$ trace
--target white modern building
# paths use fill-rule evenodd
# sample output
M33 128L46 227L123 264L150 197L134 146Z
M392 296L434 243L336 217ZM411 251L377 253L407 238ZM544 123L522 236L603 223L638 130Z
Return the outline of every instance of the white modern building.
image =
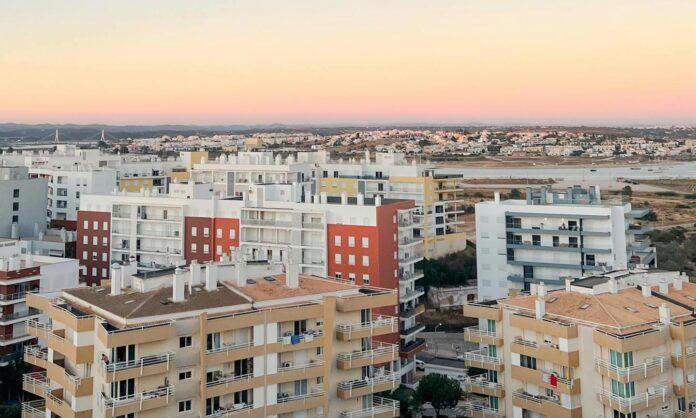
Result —
M476 206L477 266L479 299L484 300L498 299L522 291L528 291L532 283L543 282L551 288L563 287L565 278L578 278L592 273L637 266L655 266L656 254L646 235L650 228L639 219L649 213L646 209L633 210L630 204L618 198L602 199L598 186L585 189L575 186L561 192L552 191L550 187L543 187L537 191L527 188L525 200L502 200L497 192L493 201L480 202Z
M15 238L34 235L37 223L41 228L45 227L46 221L47 191L47 180L30 178L26 167L16 166L0 166L0 237Z

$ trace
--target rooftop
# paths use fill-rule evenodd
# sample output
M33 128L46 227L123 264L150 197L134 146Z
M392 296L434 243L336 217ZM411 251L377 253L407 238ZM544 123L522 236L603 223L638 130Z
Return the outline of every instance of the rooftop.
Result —
M327 279L320 278L315 276L303 275L299 275L299 284L297 288L290 288L285 285L286 275L280 274L257 279L253 279L254 283L248 283L242 287L235 286L232 282L225 282L225 285L230 286L255 301L264 301L297 297L317 295L344 290L359 289L359 286Z

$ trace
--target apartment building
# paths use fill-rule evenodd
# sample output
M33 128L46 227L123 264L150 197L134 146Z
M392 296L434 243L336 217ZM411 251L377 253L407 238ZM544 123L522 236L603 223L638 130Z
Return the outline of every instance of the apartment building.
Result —
M509 292L528 291L532 283L543 281L550 288L561 288L566 277L578 278L596 272L640 266L656 266L656 253L646 233L650 230L649 223L641 219L648 214L649 209L633 209L630 203L620 198L602 198L599 187L583 189L578 186L571 187L561 192L544 186L539 191L527 187L525 200L502 200L497 192L494 200L476 204L476 227L478 287L479 300L491 300L506 297Z
M15 166L0 166L0 236L16 238L33 235L37 224L42 228L46 225L47 187L47 180L30 178L27 167Z
M17 240L0 239L0 305L2 309L0 317L0 367L7 365L11 361L22 357L23 345L32 343L34 337L28 334L25 326L27 321L38 318L40 313L27 305L27 295L33 291L40 291L51 292L67 287L78 286L77 275L78 260L37 255L30 253L22 254L20 244Z
M215 161L201 160L193 163L193 168L191 172L191 179L197 182L212 183L214 192L219 193L224 197L237 197L242 195L247 189L250 184L284 184L297 183L303 185L303 193L307 194L315 192L312 188L312 175L313 169L312 165L306 162L298 162L292 154L283 159L279 153L274 157L273 152L240 152L235 155L222 154Z
M174 158L163 159L154 155L139 155L135 156L125 156L117 169L118 186L119 190L129 192L139 192L142 188L149 192L155 190L159 193L163 194L167 193L170 181L187 181L189 175L183 160Z
M424 257L429 258L437 258L453 252L463 250L466 246L466 237L463 231L465 209L463 181L462 176L441 174L432 165L416 163L415 159L408 163L403 153L376 153L373 162L368 150L362 160L353 159L346 161L331 161L327 153L323 153L312 159L316 165L315 175L318 191L333 196L339 196L344 193L351 197L360 193L368 197L380 196L384 198L405 199L412 199L420 210L422 224L418 231L424 242Z
M465 353L464 358L470 374L464 383L470 397L465 409L473 417L628 417L687 417L696 415L696 360L696 315L696 288L685 275L674 272L651 272L645 270L611 272L574 281L567 280L564 289L549 291L543 283L531 286L531 294L466 305L464 315L478 319L478 326L465 329L465 339L479 345L479 349ZM483 370L476 375L472 370Z
M377 337L392 334L397 328L397 320L393 315L397 301L397 291L302 275L293 264L247 263L242 259L236 263L192 263L187 267L165 271L132 274L134 267L115 265L108 287L67 289L58 295L33 294L29 299L30 306L48 315L49 322L32 321L27 329L42 344L25 348L25 361L42 370L24 375L24 389L37 399L23 403L23 416L100 417L149 417L170 416L215 418L230 417L399 417L399 403L376 395L398 387L398 345L375 341Z

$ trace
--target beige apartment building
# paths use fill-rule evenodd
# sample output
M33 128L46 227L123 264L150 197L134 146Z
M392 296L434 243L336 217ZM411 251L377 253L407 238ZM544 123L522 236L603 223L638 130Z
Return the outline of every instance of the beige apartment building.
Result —
M33 320L27 331L39 339L39 345L25 348L25 360L44 371L25 374L24 389L38 398L23 404L23 417L188 417L339 417L343 418L399 416L399 403L374 394L395 389L399 384L399 374L392 372L399 360L397 304L397 290L375 288L299 274L296 266L266 263L223 262L201 265L194 262L188 267L136 274L129 266L114 265L109 286L68 289L53 295L31 294L27 303L45 313L48 321Z
M464 315L478 319L480 325L465 330L465 340L479 344L480 349L465 353L468 376L463 383L469 399L463 410L471 417L627 418L688 417L696 416L696 286L685 275L673 272L619 271L567 282L564 289L548 291L543 284L532 286L530 294L464 306Z

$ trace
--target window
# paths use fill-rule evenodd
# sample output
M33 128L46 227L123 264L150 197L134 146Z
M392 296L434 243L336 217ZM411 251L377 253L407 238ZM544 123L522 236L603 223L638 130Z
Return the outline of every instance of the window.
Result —
M348 264L352 266L355 265L355 255L351 255L353 254L349 255L348 256Z
M179 401L178 406L178 408L179 412L183 412L190 411L192 406L191 403L193 401L189 400L184 400L186 401Z
M83 251L82 258L83 260L87 260L88 258L88 253L87 251Z
M370 263L369 256L364 255L363 257L362 255L362 266L367 267L369 267Z
M93 228L94 230L98 230L99 226L99 222L97 221L93 221Z
M611 382L611 394L624 398L629 398L635 396L635 386L634 382L623 383L612 379Z
M355 273L349 273L349 281L354 284L355 282L356 277Z
M204 254L209 254L209 246L208 244L204 244L203 246L203 250Z
M222 229L218 228L217 230L216 228L216 238L220 239L221 237L222 239Z
M89 221L85 220L83 222L83 229L88 230L89 228Z
M553 236L552 239L552 243L553 247L559 247L560 245L559 237L557 236Z
M363 274L362 277L363 284L369 285L370 281L370 277L369 274Z
M335 264L341 264L342 260L342 255L340 254L335 254L334 259Z
M341 236L337 235L334 238L334 245L338 247L342 246L341 245Z
M15 198L19 198L20 192L20 190L18 189L14 189L13 192L13 197Z
M236 230L234 229L230 229L229 234L229 238L233 240L234 239L236 238Z
M576 237L569 237L569 247L574 248L578 248L578 238Z
M108 255L105 251L103 254L102 252L102 260L103 262L107 262L108 261L107 259Z
M342 273L340 272L336 272L334 275L334 276L337 280L341 280L342 278Z
M102 237L102 246L108 246L108 237Z
M97 277L97 269L96 267L92 267L91 272L91 276L93 277Z
M216 248L216 255L218 255L218 256L222 254L222 247L221 245L217 245Z
M348 246L352 248L353 247L355 247L355 237L353 236L349 236L348 239Z
M621 368L626 367L630 367L634 365L633 360L633 354L631 351L622 353L612 350L610 350L609 354L610 364Z
M101 271L101 276L102 278L106 278L107 276L107 270L106 268L102 268Z
M12 218L12 223L18 223L19 219L18 220L18 215L13 215Z
M196 235L197 237L197 227L191 227L191 236L195 237Z
M19 202L13 202L13 211L18 211L19 209Z
M210 231L208 227L205 227L203 231L204 238L205 236L206 238L210 236Z
M520 366L527 368L536 370L537 367L536 362L536 358L525 355L520 355Z
M191 246L191 252L193 253L197 252L197 245L196 243L192 243Z
M184 348L192 346L192 336L181 336L179 339L179 346L180 348Z
M92 252L92 261L97 261L98 257L97 252Z
M98 244L98 238L97 236L93 236L92 239L92 245L97 246Z
M612 418L635 418L637 417L636 412L624 413L614 410L613 413Z
M541 236L539 235L532 235L532 245L535 246L541 246Z
M362 248L369 248L369 238L367 237L363 237L362 240Z
M188 370L187 371L179 372L179 380L183 380L190 379L192 376L192 371Z
M103 231L107 231L109 226L109 223L105 221L104 221L102 225L102 227Z

